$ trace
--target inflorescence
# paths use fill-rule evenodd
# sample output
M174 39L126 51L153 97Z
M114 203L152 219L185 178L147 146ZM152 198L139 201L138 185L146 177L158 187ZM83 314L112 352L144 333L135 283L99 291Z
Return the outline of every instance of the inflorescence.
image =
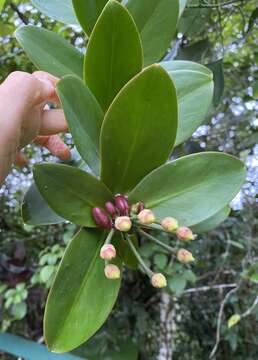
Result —
M116 230L122 233L124 238L128 243L131 249L138 261L142 269L149 277L153 286L157 288L162 288L167 286L167 281L165 276L160 273L154 273L145 263L128 235L133 233L150 240L167 250L170 254L175 254L179 262L183 264L187 264L195 260L191 252L182 248L177 251L174 248L158 239L149 233L150 230L160 231L169 235L174 234L176 238L182 241L187 241L194 240L196 236L191 229L185 226L179 226L178 221L174 218L169 216L164 218L159 222L156 218L152 210L146 209L144 203L141 201L136 204L130 205L126 196L118 194L114 198L114 202L110 201L105 204L105 210L97 207L93 208L92 213L94 219L97 226L110 231L100 251L100 256L105 262L105 276L109 279L116 279L120 278L120 268L111 262L118 255L115 246L111 243L114 234Z

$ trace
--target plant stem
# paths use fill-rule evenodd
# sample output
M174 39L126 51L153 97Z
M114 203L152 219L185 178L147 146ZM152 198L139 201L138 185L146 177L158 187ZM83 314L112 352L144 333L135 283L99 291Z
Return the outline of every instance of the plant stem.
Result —
M153 273L147 266L144 262L144 260L143 260L133 244L130 238L126 235L127 240L130 247L135 256L146 273L149 277L152 277L153 275Z
M106 239L104 244L106 245L111 243L112 238L114 234L115 230L116 229L112 228L109 233Z
M149 230L151 230L163 232L167 234L169 236L173 236L176 234L167 231L165 230L160 226L160 228L154 227L150 225L144 225L138 222L136 222L136 224L143 228L145 228Z
M168 245L157 239L151 235L140 229L137 231L142 235L146 237L152 241L159 245L168 251L175 254L176 252L176 250Z

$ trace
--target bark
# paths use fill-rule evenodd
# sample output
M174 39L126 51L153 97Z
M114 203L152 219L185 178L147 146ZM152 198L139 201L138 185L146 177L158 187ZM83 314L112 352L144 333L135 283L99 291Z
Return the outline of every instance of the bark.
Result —
M164 292L161 293L160 308L160 323L159 346L159 350L157 360L172 360L172 349L173 329L173 316L174 318L173 309L173 301L171 296Z

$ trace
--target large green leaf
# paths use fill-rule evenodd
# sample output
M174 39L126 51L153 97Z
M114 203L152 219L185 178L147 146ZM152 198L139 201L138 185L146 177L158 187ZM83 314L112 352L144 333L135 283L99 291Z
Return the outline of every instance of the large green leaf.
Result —
M0 10L1 12L3 8L5 4L5 2L6 0L0 0Z
M212 230L213 229L219 226L228 216L231 210L229 206L226 206L220 210L215 214L209 218L192 227L192 230L196 233L201 233Z
M16 31L15 36L33 63L41 70L46 71L58 77L61 77L65 75L73 74L82 77L83 69L83 55L71 45L61 36L53 32L34 26L23 26Z
M110 200L112 196L108 189L97 179L91 175L79 169L70 166L58 164L42 164L34 166L34 179L41 194L45 199L50 207L59 215L64 218L79 225L91 227L95 227L96 226L91 214L92 208L96 206L104 206L105 202Z
M166 69L173 80L177 91L178 99L179 118L176 145L178 145L189 138L192 134L203 122L213 99L213 91L214 87L213 80L213 74L208 68L200 64L188 61L166 61L159 64Z
M103 231L96 229L83 229L71 242L66 251L48 298L45 315L44 326L45 338L48 346L52 351L59 352L66 352L73 349L89 339L100 327L104 322L111 311L117 297L120 285L120 280L110 280L105 277L104 272L104 266L105 262L100 258L99 253L104 240ZM117 265L120 266L119 259Z
M66 24L78 24L74 13L72 4L72 0L31 0L34 5L44 14L55 20L62 22Z
M145 65L149 65L160 60L164 55L168 49L175 33L179 14L179 0L128 0L127 6L135 21L140 33L142 41L144 53L144 61Z
M140 73L123 88L110 107L104 119L101 134L101 175L104 183L115 193L123 193L130 190L145 176L151 171L162 164L167 160L175 142L177 127L177 101L175 88L170 78L164 69L158 65L152 65Z
M104 115L97 101L83 81L74 76L67 76L58 83L57 89L68 124L75 144L82 157L94 172L98 175L99 173L99 138L101 125Z
M230 202L238 192L245 179L246 173L244 164L236 158L222 153L211 152L203 153L186 156L160 167L147 176L131 193L129 197L130 202L134 203L140 200L144 201L147 207L152 208L155 212L158 218L162 218L166 216L172 216L178 219L181 225L191 226L197 224L210 217L216 213Z
M88 46L85 58L85 80L92 92L96 97L103 109L105 111L121 88L137 73L142 69L142 50L140 38L135 24L132 18L126 8L114 0L110 0L105 7L93 30Z
M96 22L108 0L92 0L88 1L82 0L72 0L74 9L79 22L84 30L86 34L90 35L91 32ZM120 1L122 0L117 0Z
M59 216L50 208L41 195L36 186L35 183L33 183L24 197L22 205L22 217L24 222L29 225L48 225L61 223L65 221L64 219Z

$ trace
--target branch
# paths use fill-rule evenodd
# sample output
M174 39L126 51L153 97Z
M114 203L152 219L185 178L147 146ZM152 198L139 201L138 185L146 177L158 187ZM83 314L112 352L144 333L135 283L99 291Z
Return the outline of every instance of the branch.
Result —
M258 304L258 296L257 296L254 301L250 308L245 312L241 315L241 319L246 317L249 316Z
M217 4L212 4L204 3L189 5L188 4L187 8L214 8L225 7L231 5L238 5L239 3L243 3L243 0L231 0L229 1Z
M11 3L10 6L12 9L18 16L23 23L23 24L28 25L29 23L29 22L25 15L19 10L18 6L14 5L16 4Z
M217 323L216 338L216 342L210 354L209 358L210 360L213 358L217 351L219 345L221 333L221 327L222 319L224 311L224 308L230 296L238 290L240 286L240 283L238 286L230 290L224 298L220 306L220 308Z
M196 287L198 288L191 288L184 291L183 294L186 294L198 292L203 292L211 290L217 290L228 288L236 288L237 286L237 284L236 283L233 283L229 284L221 284L210 286Z

